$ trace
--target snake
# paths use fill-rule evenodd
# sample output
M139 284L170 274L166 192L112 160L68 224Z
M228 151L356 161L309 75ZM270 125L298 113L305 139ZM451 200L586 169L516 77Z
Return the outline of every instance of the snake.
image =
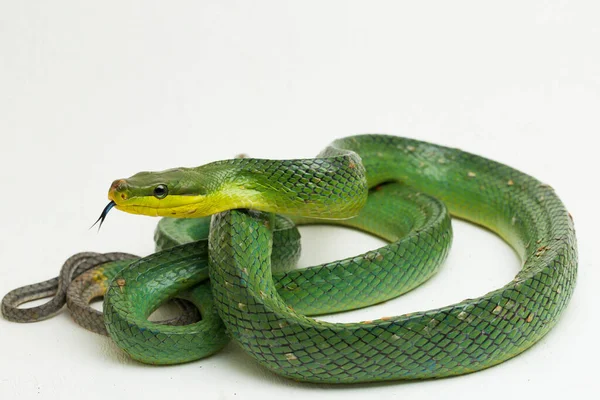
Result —
M313 159L271 160L244 158L214 162L197 168L177 168L160 172L145 172L114 181L109 190L109 203L101 218L112 208L135 214L167 217L159 222L156 234L158 252L140 260L112 262L120 265L104 295L104 326L117 345L140 361L163 364L189 361L215 353L231 338L258 363L277 374L299 381L322 383L352 383L394 380L439 378L473 372L494 366L521 353L541 339L558 321L573 294L577 272L577 247L573 219L551 187L509 166L463 151L403 137L370 134L338 139ZM447 256L452 236L448 214L494 231L514 249L523 267L509 283L480 297L436 309L353 323L330 323L313 316L362 307L391 299L415 288L435 274ZM390 242L387 246L353 257L300 270L280 268L280 250L293 248L280 245L278 236L292 224L331 223L363 229ZM146 317L165 301L179 296L199 308L202 320L183 326L161 326L148 322ZM179 232L189 227L204 231L204 237L171 238L166 231ZM294 255L281 264L293 264Z

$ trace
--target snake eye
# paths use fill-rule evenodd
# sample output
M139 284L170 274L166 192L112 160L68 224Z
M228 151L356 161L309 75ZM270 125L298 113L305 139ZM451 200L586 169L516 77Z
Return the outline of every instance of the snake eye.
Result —
M165 198L166 197L168 193L168 189L166 185L160 184L155 187L153 193L156 198L161 199Z

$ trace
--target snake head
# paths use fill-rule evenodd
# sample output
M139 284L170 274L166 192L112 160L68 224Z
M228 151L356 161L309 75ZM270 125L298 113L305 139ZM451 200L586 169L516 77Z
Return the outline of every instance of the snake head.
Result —
M207 212L205 204L207 189L197 177L192 169L184 168L176 168L163 171L153 172L140 172L128 178L113 181L108 192L108 198L115 203L115 208L129 213L153 216L159 216L185 218L202 216Z
M115 208L129 213L142 215L181 218L194 218L210 215L233 208L247 207L248 190L241 191L239 177L232 173L231 168L226 164L218 162L195 168L178 168L154 172L140 172L128 178L115 180L111 185L108 192L108 198L115 203Z

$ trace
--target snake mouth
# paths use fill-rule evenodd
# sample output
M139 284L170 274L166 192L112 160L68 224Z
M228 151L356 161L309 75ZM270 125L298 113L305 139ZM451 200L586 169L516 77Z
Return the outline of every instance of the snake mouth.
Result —
M199 217L208 215L212 211L206 208L207 204L203 202L204 196L170 196L166 199L159 200L149 196L143 197L131 198L125 201L119 201L115 202L114 207L118 210L132 214L142 215L156 217L191 218Z

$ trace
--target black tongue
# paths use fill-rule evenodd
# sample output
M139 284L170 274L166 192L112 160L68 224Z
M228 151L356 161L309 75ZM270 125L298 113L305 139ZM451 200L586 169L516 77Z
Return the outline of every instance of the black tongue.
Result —
M89 229L93 228L99 221L98 231L99 231L108 213L116 204L114 201L110 201L107 205L103 210L100 216L96 221Z

